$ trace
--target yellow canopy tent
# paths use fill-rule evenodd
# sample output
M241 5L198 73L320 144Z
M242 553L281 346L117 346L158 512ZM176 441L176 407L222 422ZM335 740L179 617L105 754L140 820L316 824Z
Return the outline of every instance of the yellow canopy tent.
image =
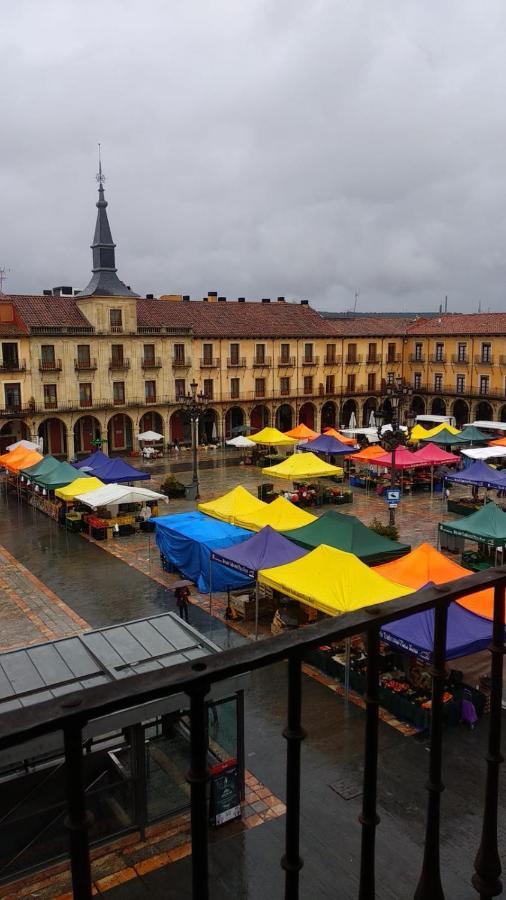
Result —
M102 481L95 477L79 477L77 469L76 472L76 480L61 488L56 489L55 494L57 497L67 502L74 500L77 496L94 490L104 486Z
M415 425L411 432L410 436L409 443L416 443L421 440L428 440L438 434L445 429L453 435L460 433L459 429L455 428L448 423L441 423L431 429L427 429L419 424Z
M238 519L243 519L249 515L257 513L266 506L265 502L255 497L243 487L240 485L220 497L213 500L198 504L198 510L203 513L214 518L233 524L238 524Z
M258 582L331 616L337 615L413 593L412 589L395 583L378 574L362 562L354 555L322 544L303 557L291 563L258 571Z
M275 428L267 427L253 435L249 435L249 439L255 443L271 446L292 446L298 442L295 439L284 434Z
M309 452L297 453L288 457L280 463L270 467L262 469L262 474L296 481L333 476L342 476L343 469L325 462L313 453Z
M235 524L243 528L258 531L268 525L275 530L281 531L301 527L314 521L316 517L310 513L296 506L288 500L280 496L270 503L263 506L265 507L236 520Z

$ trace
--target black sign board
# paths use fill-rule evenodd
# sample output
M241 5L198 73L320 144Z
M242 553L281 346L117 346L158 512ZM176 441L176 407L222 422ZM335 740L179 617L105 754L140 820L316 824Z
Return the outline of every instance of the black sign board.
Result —
M211 824L220 825L232 820L241 816L240 793L240 771L236 760L232 759L212 767L210 771L210 795L209 814Z

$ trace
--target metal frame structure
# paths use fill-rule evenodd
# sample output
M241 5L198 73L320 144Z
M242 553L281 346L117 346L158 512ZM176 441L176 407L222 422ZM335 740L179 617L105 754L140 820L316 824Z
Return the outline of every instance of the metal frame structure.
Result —
M194 485L195 499L200 500L197 450L198 442L198 425L199 417L203 411L208 407L209 400L203 392L197 394L198 383L194 379L190 385L190 391L180 399L180 406L189 414L191 420L192 454L192 484Z
M301 667L304 651L333 640L343 640L357 634L366 634L368 653L362 813L360 819L362 830L359 900L375 900L375 837L377 825L378 675L379 632L388 622L430 609L435 609L432 679L432 718L430 742L426 836L420 877L413 896L418 900L445 900L440 875L440 824L442 784L442 742L444 663L448 607L452 601L491 587L494 591L490 718L482 831L472 882L482 900L497 896L502 890L497 834L499 768L501 763L501 716L505 610L506 565L441 585L425 588L403 598L365 608L292 632L232 649L162 671L148 672L18 710L13 710L0 717L0 750L55 731L64 730L67 777L68 820L73 889L75 900L90 900L92 892L82 756L83 730L89 721L134 705L152 702L183 691L190 696L191 766L188 778L191 787L192 865L193 898L205 900L209 897L208 861L207 754L205 700L214 683L288 659L287 726L284 733L287 742L286 837L282 865L285 871L285 897L294 900L299 897L299 873L303 864L299 850L301 792L300 785L301 768L300 747L305 734L302 728Z

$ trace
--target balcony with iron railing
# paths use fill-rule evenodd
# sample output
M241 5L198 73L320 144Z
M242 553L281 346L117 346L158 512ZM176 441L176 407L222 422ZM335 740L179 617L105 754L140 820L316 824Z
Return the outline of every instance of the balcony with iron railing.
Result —
M47 410L57 410L58 408L58 403L56 399L52 400L48 400L50 399L44 401L44 408Z
M0 364L0 372L13 372L22 373L26 371L26 360L22 359L5 359Z
M62 363L61 359L45 360L39 358L39 372L62 372Z
M109 370L126 370L130 369L130 359L126 358L113 358L109 360Z
M363 359L362 355L352 354L354 355L347 355L345 358L345 364L351 366L359 365L362 363Z
M271 357L265 356L266 357L259 356L255 356L252 363L253 367L261 368L270 367L272 362Z
M204 357L200 359L200 368L219 368L221 363L219 358L209 357Z
M405 597L359 609L317 623L179 663L165 665L54 697L27 706L10 704L0 715L0 751L40 743L48 736L61 743L64 768L59 781L66 804L69 857L74 900L91 900L93 892L90 858L91 801L85 779L86 729L101 737L99 723L154 703L173 708L172 699L184 694L189 698L190 767L186 777L190 802L191 858L184 867L157 861L156 882L131 882L132 896L150 887L154 898L176 895L205 900L210 896L256 896L260 879L267 900L282 896L275 860L283 868L284 898L344 896L372 900L377 896L434 900L474 896L470 883L482 900L501 894L499 842L503 832L499 788L501 744L506 566L466 576L441 586L428 586ZM261 734L264 750L263 771L274 773L285 803L284 816L272 830L266 822L257 829L229 833L225 842L212 841L213 866L209 867L209 712L207 702L214 690L243 674L255 679L256 692L275 686L275 716L245 695L245 714L254 748L254 735ZM431 611L430 730L425 741L426 754L414 744L402 750L386 737L380 715L381 631L392 622ZM482 591L491 593L490 710L480 723L485 732L481 743L473 746L465 735L445 736L446 655L448 616L454 602ZM360 635L365 647L363 710L324 723L314 710L317 686L309 683L304 674L307 656L319 647L349 640ZM328 772L322 757L329 757L343 798L351 783L354 801L349 804L329 793ZM406 804L409 796L411 820L417 819L416 831L408 835L393 810ZM449 769L456 740L461 742L457 778ZM385 800L386 766L398 768ZM361 716L364 730L352 732L346 721ZM465 853L462 849L461 811L470 809L465 826ZM425 816L421 809L422 787L426 789ZM353 767L347 747L353 739ZM457 889L445 894L442 883ZM409 769L403 758L416 759ZM110 874L102 863L100 877ZM21 886L10 890L21 896ZM129 830L139 834L138 823Z
M335 354L325 354L323 362L325 366L329 366L340 365L342 361L342 356Z
M476 354L474 358L475 365L486 366L492 366L494 363L494 358L492 354Z
M277 367L294 367L296 363L296 359L295 356L278 356Z
M160 357L144 357L141 361L141 367L144 369L158 369L162 367L162 362Z
M446 354L442 353L436 353L434 354L430 354L429 359L430 364L435 364L446 365Z
M110 332L114 334L123 333L125 328L121 325L111 325L110 328Z
M390 365L398 364L402 362L402 355L400 354L389 354L387 353L385 360L385 364Z
M83 359L77 358L74 359L74 369L77 371L93 371L97 369L97 362L96 358L92 358L88 357L87 359Z
M227 368L246 368L246 358L242 357L228 357L227 360Z
M302 357L301 361L301 365L304 366L318 366L319 364L319 356L313 356L309 357Z
M425 355L422 351L422 353L411 353L409 356L409 361L410 363L419 364L424 364L425 362Z
M188 358L180 356L174 356L172 359L172 367L175 368L187 369L190 368L191 364L190 360ZM203 364L201 360L201 367Z
M458 353L452 355L451 359L453 365L468 366L469 364L469 357L467 353L463 354Z
M366 365L370 366L371 365L379 365L382 363L382 359L381 355L377 354L371 354L366 357Z

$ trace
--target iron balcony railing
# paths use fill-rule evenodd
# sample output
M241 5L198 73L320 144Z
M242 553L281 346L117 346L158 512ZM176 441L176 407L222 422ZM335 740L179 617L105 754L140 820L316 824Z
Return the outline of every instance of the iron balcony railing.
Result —
M272 362L271 357L264 356L266 357L254 357L253 361L252 363L253 367L270 367Z
M378 365L382 363L382 359L381 355L377 354L371 354L373 355L368 355L366 358L366 365Z
M296 360L295 356L279 356L277 363L278 367L294 367L296 364Z
M141 367L144 369L154 369L161 368L162 362L160 357L154 357L150 358L148 357L144 357L141 362Z
M409 361L412 363L425 363L425 356L423 352L421 353L411 353L409 356Z
M26 372L26 361L23 359L14 359L12 360L3 360L0 364L0 371L5 372Z
M96 358L80 359L76 358L74 361L74 367L76 371L89 371L97 369L97 362Z
M469 364L469 356L466 352L466 354L453 354L451 358L453 364L459 365L463 365L468 366Z
M83 730L90 721L185 692L190 700L190 769L186 778L190 786L192 859L191 866L193 900L209 900L208 845L208 717L206 699L215 683L283 661L288 662L283 736L286 741L286 792L285 851L280 862L285 874L285 899L298 900L299 874L303 866L299 846L304 795L301 791L301 745L306 735L303 728L302 667L305 652L326 643L362 635L367 647L364 742L361 748L363 768L362 810L360 815L361 851L357 874L358 900L375 900L375 867L381 866L382 888L397 896L397 884L389 884L388 860L377 859L375 848L376 831L380 823L377 813L380 630L390 622L421 612L434 609L434 623L431 672L432 680L431 721L427 774L420 772L420 781L425 780L428 794L424 846L421 855L415 895L418 900L445 900L441 879L440 839L443 787L443 703L448 610L453 601L485 589L493 589L490 708L488 723L488 747L481 773L484 783L484 804L481 819L481 835L474 833L477 851L471 882L482 900L501 894L501 867L498 849L498 791L501 751L502 681L504 645L506 565L441 585L428 587L405 597L368 607L293 631L175 666L137 674L124 679L4 712L0 717L0 751L62 730L66 771L67 824L74 900L91 900L92 888L83 759ZM165 871L167 891L172 875L169 866ZM466 854L461 864L473 866ZM473 768L473 780L480 774Z
M200 368L220 368L220 359L212 357L205 357L200 359Z
M429 360L431 364L439 364L443 365L446 364L446 354L442 353L438 353L429 355Z
M326 354L323 361L326 366L340 365L342 361L342 356L340 355L334 354Z
M126 358L118 358L116 359L110 359L109 364L109 370L125 370L130 368L130 359Z
M400 354L389 354L387 353L385 360L385 364L399 364L402 360L402 355Z
M190 360L187 358L179 356L174 356L172 360L172 366L175 368L190 368L191 364Z
M44 372L48 371L51 372L62 372L62 363L61 359L46 360L40 359L39 362L39 371Z
M227 368L246 368L246 358L242 357L232 357L227 359Z
M319 356L313 356L309 357L303 357L301 361L301 365L304 366L318 366L319 364Z
M475 365L489 366L493 365L494 361L494 356L490 353L491 354L479 354L475 355Z
M345 364L348 365L360 365L362 362L362 355L356 355L358 354L350 355L348 354L345 359Z

